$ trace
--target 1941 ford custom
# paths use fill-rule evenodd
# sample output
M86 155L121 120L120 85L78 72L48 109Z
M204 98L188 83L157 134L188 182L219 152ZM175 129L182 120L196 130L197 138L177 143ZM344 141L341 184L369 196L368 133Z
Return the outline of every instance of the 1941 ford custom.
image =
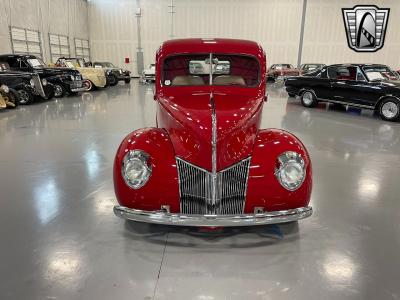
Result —
M266 57L262 48L255 42L230 39L183 39L164 42L156 54L156 89L154 98L157 102L157 127L140 129L132 132L123 140L117 151L114 163L114 187L119 204L113 208L117 216L134 221L173 225L198 226L246 226L290 222L305 218L312 214L312 209L309 205L312 183L311 162L307 151L301 141L286 131L275 129L259 129L265 94Z

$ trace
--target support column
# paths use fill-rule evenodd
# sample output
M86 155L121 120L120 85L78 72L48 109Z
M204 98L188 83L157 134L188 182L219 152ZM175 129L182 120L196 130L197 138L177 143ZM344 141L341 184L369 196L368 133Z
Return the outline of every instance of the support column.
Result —
M171 0L170 5L168 6L170 9L169 13L171 14L171 21L170 26L171 26L170 30L170 34L169 36L172 40L173 39L175 35L174 34L174 17L175 11L174 0Z
M140 0L136 0L137 6L136 10L137 26L137 50L136 54L137 68L138 75L141 75L144 69L144 62L142 45L141 38L141 13Z
M300 36L298 53L297 66L298 68L301 64L302 59L303 41L305 24L305 20L307 4L307 0L303 0L302 18L301 21Z

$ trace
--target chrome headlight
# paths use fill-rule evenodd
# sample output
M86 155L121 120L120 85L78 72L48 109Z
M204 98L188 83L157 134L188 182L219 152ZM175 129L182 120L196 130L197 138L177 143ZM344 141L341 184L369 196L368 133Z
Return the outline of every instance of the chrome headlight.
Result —
M70 78L73 82L75 79L76 78L72 75L70 75Z
M31 79L30 82L31 87L34 87L35 85L34 79Z
M123 160L122 167L122 175L127 185L134 189L138 189L144 186L147 182L151 175L152 171L151 165L149 163L149 158L150 158L149 154L141 150L130 150L125 156Z
M46 79L42 79L42 85L45 86L47 85L47 80Z
M289 191L293 191L297 189L301 186L304 181L306 174L305 164L303 159L301 155L292 151L288 151L283 153L278 157L277 162L277 166L275 171L275 175L282 186Z
M0 86L0 89L6 93L9 93L9 89L8 86L3 84L3 85Z
M122 74L123 73L122 69L119 69L119 73Z

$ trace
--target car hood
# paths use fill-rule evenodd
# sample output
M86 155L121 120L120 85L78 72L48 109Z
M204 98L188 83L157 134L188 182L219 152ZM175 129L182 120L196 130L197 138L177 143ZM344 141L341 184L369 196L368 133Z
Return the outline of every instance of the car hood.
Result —
M400 80L385 80L387 81L383 81L379 82L382 83L380 84L386 87L393 88L400 88Z
M63 75L67 74L74 75L76 74L76 71L70 68L49 67L48 67L44 67L46 68L39 68L35 69L35 73L36 72L39 74L43 74L47 76L52 76Z
M263 96L255 95L251 96L243 93L236 94L213 91L212 95L215 109L213 109L211 99L211 92L204 92L186 93L159 99L159 107L157 117L158 125L168 131L177 156L195 165L210 171L212 170L212 161L213 115L215 111L216 129L216 163L217 171L222 170L250 156L260 123L263 100Z
M98 76L105 76L105 72L104 69L95 68L87 67L77 67L77 69L80 73L88 75L89 74L95 75Z

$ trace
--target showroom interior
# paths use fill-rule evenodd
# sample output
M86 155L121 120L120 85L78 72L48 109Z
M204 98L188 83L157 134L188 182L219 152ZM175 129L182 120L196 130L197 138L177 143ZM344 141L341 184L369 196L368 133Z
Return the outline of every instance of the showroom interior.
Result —
M229 299L400 299L400 204L399 200L400 156L400 2L393 0L246 0L0 0L0 231L2 238L0 250L0 299L189 299L206 300Z

